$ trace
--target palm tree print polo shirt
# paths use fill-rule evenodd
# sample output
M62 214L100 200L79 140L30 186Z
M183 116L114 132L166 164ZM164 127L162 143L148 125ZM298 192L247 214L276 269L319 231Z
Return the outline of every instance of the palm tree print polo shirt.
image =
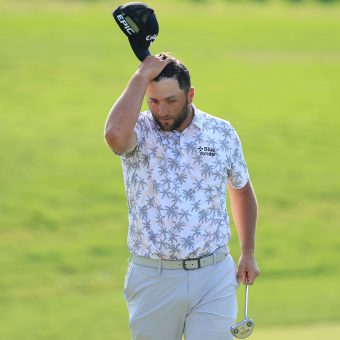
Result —
M140 113L135 129L137 140L134 149L121 156L128 207L129 222L128 237L128 247L131 254L157 259L178 259L195 258L213 253L216 249L227 244L230 238L229 219L226 204L226 186L228 182L235 188L241 188L246 185L249 179L247 167L244 158L240 141L237 134L229 122L200 111L193 106L194 116L190 125L181 133L177 131L163 131L154 120L150 111Z

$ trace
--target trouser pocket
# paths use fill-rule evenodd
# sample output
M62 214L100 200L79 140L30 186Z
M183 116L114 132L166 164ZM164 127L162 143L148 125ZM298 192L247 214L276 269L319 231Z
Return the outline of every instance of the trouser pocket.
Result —
M134 265L131 261L128 265L127 272L126 270L124 285L123 289L123 293L125 297L126 300L130 299L129 298L129 285L131 278L132 273Z

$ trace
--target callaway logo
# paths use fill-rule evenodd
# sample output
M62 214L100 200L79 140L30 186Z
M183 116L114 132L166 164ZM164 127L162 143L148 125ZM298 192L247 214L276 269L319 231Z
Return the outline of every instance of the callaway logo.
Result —
M216 151L215 148L205 147L199 146L198 149L200 153L200 155L214 156L216 155Z
M136 32L129 26L129 25L123 16L124 15L118 15L117 18L121 24L122 23L124 25L124 29L128 32L129 35L131 35Z
M152 34L154 35L150 35L146 36L146 40L148 41L152 41L152 42L156 39L157 35L158 34Z

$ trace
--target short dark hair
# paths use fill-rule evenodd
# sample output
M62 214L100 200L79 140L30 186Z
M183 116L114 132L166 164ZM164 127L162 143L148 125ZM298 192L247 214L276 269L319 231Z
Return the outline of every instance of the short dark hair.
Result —
M180 89L184 90L187 94L188 93L190 88L191 88L191 81L189 72L185 65L180 61L174 57L166 53L163 52L159 54L158 53L157 57L161 57L161 59L170 59L171 61L153 81L157 82L165 78L175 78L177 81Z

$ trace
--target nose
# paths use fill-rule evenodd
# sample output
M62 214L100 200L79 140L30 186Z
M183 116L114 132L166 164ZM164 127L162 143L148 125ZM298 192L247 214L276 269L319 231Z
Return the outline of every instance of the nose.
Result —
M169 113L167 104L164 102L160 102L159 109L159 116L162 118L168 115L168 113Z

